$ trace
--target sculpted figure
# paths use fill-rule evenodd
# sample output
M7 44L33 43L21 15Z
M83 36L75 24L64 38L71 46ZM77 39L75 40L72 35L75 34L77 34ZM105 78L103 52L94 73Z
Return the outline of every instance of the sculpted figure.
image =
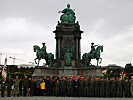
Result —
M45 46L45 42L41 44L44 46L42 46L41 51L42 51L43 57L45 57L47 53L46 52L46 48L48 47Z
M94 54L95 50L95 46L96 47L99 45L94 45L93 41L91 44L91 49L90 53Z
M67 66L71 66L71 60L72 54L69 49L68 49L64 56L65 62L66 67Z
M63 13L64 14L60 16L62 17L60 17L61 23L65 24L74 23L75 23L75 19L76 19L74 11L71 9L70 8L70 4L67 4L67 8L63 9L65 10L59 11L59 13Z

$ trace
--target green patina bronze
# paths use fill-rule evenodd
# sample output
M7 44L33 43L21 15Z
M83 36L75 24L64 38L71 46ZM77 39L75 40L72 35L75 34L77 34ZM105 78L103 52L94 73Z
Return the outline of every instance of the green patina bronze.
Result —
M64 24L75 23L75 18L76 20L75 13L71 8L70 10L70 4L67 4L67 8L63 9L65 10L59 11L59 13L63 13L60 18L62 24Z
M102 58L100 57L100 53L103 52L103 46L101 45L94 45L94 43L91 43L91 51L88 53L84 53L82 57L82 63L84 67L90 66L91 64L91 59L96 59L97 61L97 67L99 62L99 65L102 61ZM100 63L99 61L100 58Z
M52 53L48 53L46 52L46 48L45 43L42 43L43 46L40 50L40 47L36 45L34 45L33 50L34 48L34 52L36 52L36 55L35 62L37 65L38 66L41 59L45 59L46 61L46 65L49 65L47 66L52 67L53 66L54 56ZM36 61L38 58L38 64Z
M71 62L72 54L70 50L68 49L64 56L65 64L65 66L71 66L73 64L71 63L72 61Z

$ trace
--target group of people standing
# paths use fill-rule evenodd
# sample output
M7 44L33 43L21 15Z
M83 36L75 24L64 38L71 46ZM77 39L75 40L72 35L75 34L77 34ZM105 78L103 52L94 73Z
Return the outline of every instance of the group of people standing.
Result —
M20 78L19 80L18 76L15 77L17 78L13 80L10 75L5 82L2 78L1 83L1 97L4 97L4 92L7 86L7 97L10 97L11 95L15 97L16 96L45 96L43 95L50 96L56 96L81 97L81 96L84 97L133 97L133 78L132 76L131 80L122 78L109 78L111 79L105 78L101 78L90 76L92 77L86 76L88 77L67 76L61 76L57 75L59 76L52 76L48 77L44 76L43 78L34 79L30 78L29 79L26 75L24 79Z

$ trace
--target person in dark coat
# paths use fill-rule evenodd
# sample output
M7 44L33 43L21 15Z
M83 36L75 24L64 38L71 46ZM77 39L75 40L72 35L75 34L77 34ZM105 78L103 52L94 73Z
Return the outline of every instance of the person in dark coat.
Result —
M29 88L30 86L30 96L34 96L34 92L36 89L36 84L34 80L32 78Z
M78 96L79 96L79 79L78 81L77 76L73 82L74 95L75 97Z
M49 76L46 81L46 95L48 95L49 97L50 93L50 81Z
M23 95L26 96L27 96L27 92L29 83L29 81L26 75L25 78L24 77L22 84L23 82Z
M19 95L22 96L22 78L20 78L19 85Z
M5 80L3 77L0 83L1 83L1 97L4 97L5 87L6 87Z
M40 88L41 80L39 77L36 82L36 96L40 96L41 94L40 90L41 92Z
M13 84L13 78L12 80L11 76L10 74L6 81L7 89L7 97L10 97L11 95L11 91Z
M125 82L126 82L123 76L122 77L122 81L121 79L122 87L122 97L126 96L125 95Z

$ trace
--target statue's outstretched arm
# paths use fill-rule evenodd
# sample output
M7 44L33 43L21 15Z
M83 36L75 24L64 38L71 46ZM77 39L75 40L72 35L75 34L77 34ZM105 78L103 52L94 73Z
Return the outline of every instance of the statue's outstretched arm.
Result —
M66 11L66 9L63 10L58 12L59 13L65 13Z

